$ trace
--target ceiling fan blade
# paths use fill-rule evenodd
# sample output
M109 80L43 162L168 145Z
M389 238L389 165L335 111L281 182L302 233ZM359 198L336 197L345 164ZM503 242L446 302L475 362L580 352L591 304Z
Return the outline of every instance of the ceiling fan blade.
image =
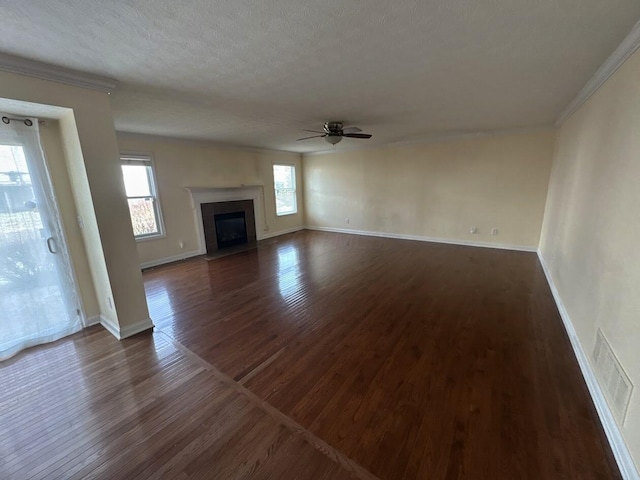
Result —
M322 134L327 132L322 131L318 131L305 129L302 129L302 131L314 133L318 133Z
M307 139L318 138L324 137L327 135L325 134L321 134L323 135L318 135L306 137L297 139L296 141L307 140Z
M343 129L343 133L359 133L363 131L358 127L352 126L354 127L348 127Z
M368 139L372 137L372 135L371 134L357 133L347 133L343 134L344 137L355 138Z

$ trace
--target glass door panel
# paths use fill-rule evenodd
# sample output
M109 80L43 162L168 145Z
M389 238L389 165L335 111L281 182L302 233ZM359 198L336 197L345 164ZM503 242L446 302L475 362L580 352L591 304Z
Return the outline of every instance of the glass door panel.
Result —
M73 277L61 229L57 218L54 200L39 143L34 144L23 137L4 145L0 135L0 360L7 358L24 348L54 340L79 330L82 326Z

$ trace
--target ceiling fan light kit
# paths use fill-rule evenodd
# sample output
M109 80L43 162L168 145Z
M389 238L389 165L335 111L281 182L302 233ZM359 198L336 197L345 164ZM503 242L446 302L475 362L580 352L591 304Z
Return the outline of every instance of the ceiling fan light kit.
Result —
M351 127L343 128L343 122L326 122L323 128L323 132L311 130L304 130L313 133L318 133L322 134L298 139L298 141L316 138L324 138L326 142L335 145L341 141L343 137L353 138L368 139L372 137L372 135L363 133L361 129L357 127Z

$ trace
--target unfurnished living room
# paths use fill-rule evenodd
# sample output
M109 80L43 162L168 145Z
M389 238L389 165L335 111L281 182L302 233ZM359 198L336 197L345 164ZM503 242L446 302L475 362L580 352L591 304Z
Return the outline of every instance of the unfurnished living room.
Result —
M640 3L636 0L526 0L325 1L9 0L0 12L0 479L565 479L640 479L640 252Z

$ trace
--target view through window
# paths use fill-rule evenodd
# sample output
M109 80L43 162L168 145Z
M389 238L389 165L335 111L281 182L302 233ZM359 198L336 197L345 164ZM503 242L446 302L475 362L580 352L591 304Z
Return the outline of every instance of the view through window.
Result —
M152 161L150 157L127 156L121 157L124 182L130 213L134 234L137 239L159 236L163 234L160 212L156 191Z
M276 199L276 214L279 216L297 213L296 189L295 174L295 167L291 165L273 165L275 195Z

